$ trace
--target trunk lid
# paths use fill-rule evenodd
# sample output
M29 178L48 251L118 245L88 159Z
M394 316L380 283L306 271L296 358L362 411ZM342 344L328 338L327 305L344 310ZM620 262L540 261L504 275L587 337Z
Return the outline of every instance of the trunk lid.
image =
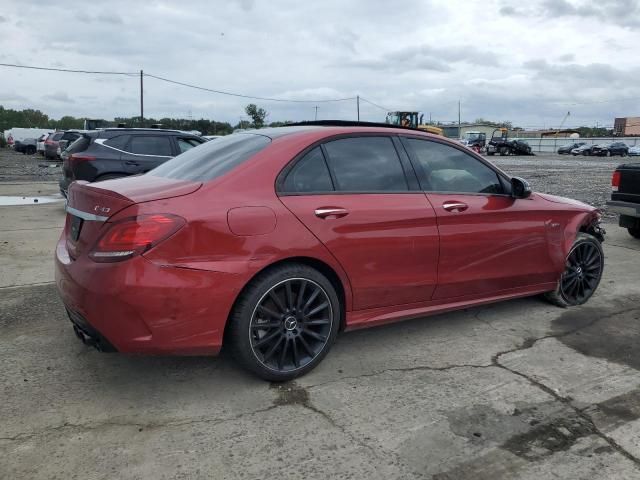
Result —
M65 231L67 248L72 259L74 259L91 248L111 217L131 205L155 200L159 200L186 195L195 192L203 183L170 179L148 175L138 176L116 179L95 183L90 183L83 181L77 181L71 184L68 192L67 215Z

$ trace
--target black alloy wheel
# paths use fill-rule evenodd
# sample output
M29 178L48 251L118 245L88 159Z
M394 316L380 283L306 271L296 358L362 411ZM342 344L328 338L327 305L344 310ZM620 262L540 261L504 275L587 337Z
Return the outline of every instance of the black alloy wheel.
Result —
M262 296L255 308L251 319L249 335L252 351L260 363L266 368L280 372L290 372L306 366L322 352L330 337L333 321L333 310L328 293L317 283L307 278L291 278L276 284Z
M562 276L560 286L562 296L570 305L577 305L585 303L595 291L599 284L603 269L603 254L601 249L596 246L593 242L578 242L572 249L567 259L566 269Z
M287 263L270 268L256 276L241 292L231 313L225 337L225 343L241 365L265 380L280 382L292 380L308 372L317 366L328 353L339 332L344 308L339 290L339 280L330 281L324 274L309 265L297 263Z

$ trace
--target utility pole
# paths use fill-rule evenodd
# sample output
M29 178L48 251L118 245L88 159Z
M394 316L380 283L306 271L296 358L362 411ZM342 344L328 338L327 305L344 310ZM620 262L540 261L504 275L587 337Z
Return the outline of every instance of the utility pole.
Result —
M429 112L429 124L432 125L432 114L433 113Z
M140 125L142 128L144 121L144 111L143 92L143 78L144 74L142 68L140 71Z
M359 123L360 119L360 107L359 109L360 102L360 98L358 94L356 98L357 100L357 120Z
M461 138L461 103L459 99L458 104L458 130L459 138Z
M318 106L313 107L315 108L315 116L314 120L318 121L317 120Z

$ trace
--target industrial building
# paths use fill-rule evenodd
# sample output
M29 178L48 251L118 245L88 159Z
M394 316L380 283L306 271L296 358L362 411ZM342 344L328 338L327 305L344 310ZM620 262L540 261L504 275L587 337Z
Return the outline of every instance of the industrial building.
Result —
M614 135L619 136L640 136L640 117L621 117L619 118L615 118L614 123Z

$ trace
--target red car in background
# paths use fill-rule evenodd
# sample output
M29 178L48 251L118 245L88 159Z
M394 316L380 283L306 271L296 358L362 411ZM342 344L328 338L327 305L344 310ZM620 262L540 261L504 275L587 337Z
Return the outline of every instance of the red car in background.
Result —
M56 283L78 337L101 350L163 354L217 354L224 344L244 366L265 379L280 381L294 378L314 368L327 353L338 332L541 293L560 306L584 304L596 290L602 274L604 260L598 210L580 202L532 192L524 179L512 178L480 156L454 141L409 129L336 122L332 125L301 125L237 133L191 149L146 174L92 184L73 182L69 190L66 225L56 249Z

